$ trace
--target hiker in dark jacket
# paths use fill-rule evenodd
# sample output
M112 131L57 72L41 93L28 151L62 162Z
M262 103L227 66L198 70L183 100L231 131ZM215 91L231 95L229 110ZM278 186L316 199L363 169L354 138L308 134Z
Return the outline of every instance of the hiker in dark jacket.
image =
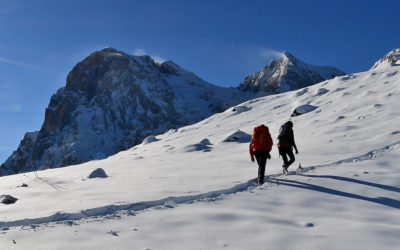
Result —
M267 159L271 159L270 152L272 148L273 142L268 127L264 125L261 125L254 128L251 140L249 147L249 152L253 163L256 158L259 167L258 172L258 176L257 183L261 185L264 183L265 168Z
M279 153L282 157L284 163L282 167L284 173L288 173L288 167L295 161L295 157L293 153L293 147L295 150L296 154L298 154L298 150L294 140L293 123L290 121L287 122L281 126L280 131L278 138L278 142L277 146L278 146ZM288 160L287 155L290 159Z

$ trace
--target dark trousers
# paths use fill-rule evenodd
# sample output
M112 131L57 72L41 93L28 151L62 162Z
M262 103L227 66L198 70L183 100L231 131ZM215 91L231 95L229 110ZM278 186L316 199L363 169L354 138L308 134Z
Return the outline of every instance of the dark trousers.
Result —
M279 153L282 157L285 165L288 167L295 161L295 157L291 148L289 147L279 147ZM289 156L290 160L288 160L287 156Z
M264 182L265 168L267 159L268 151L256 151L255 150L254 155L257 161L259 167L258 170L258 179L257 179L259 184L265 183Z

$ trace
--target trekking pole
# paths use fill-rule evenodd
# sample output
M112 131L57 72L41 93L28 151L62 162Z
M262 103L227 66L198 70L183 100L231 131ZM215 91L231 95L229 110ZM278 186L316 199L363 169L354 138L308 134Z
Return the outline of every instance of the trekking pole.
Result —
M34 172L36 177L38 178L37 166L36 165L35 161L33 161L34 166L35 170L35 172Z
M33 170L34 171L34 175L35 175L37 179L38 177L38 176L36 164L33 160L32 163L33 161L33 166L31 162L28 162Z

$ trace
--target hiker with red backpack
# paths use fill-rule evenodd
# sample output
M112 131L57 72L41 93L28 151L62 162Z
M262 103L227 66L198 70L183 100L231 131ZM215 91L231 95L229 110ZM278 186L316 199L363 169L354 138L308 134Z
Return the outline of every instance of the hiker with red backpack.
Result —
M284 164L282 165L283 171L284 173L288 173L288 168L295 160L295 158L293 153L293 149L294 147L295 151L297 155L298 153L297 147L295 143L293 129L293 122L291 121L287 121L286 123L281 126L278 138L278 142L277 146L278 146L279 153L282 157ZM288 160L287 155L290 159Z
M267 159L271 159L270 152L272 148L273 142L267 126L263 125L259 125L253 129L253 132L249 148L252 163L256 159L259 167L258 170L258 176L257 183L261 186L264 182L265 168Z

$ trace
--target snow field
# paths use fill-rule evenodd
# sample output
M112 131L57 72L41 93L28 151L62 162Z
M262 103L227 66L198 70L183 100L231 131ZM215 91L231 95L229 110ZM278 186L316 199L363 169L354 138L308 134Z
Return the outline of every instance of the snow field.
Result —
M12 245L11 239L17 241L13 249L24 249L29 246L38 246L38 249L202 249L334 249L342 248L349 249L396 249L399 242L399 226L400 220L398 216L399 203L372 202L365 199L377 197L393 197L399 199L400 190L392 185L400 180L400 174L392 163L399 160L399 147L381 157L359 162L317 168L302 175L293 175L270 177L263 186L254 186L246 191L213 199L178 205L172 209L160 207L140 211L134 216L122 213L108 218L90 218L80 221L68 223L49 223L33 229L28 226L11 228L3 235L9 239L8 246ZM29 233L36 236L28 240L23 236ZM376 169L381 165L387 165L386 169ZM54 235L63 237L55 240Z

